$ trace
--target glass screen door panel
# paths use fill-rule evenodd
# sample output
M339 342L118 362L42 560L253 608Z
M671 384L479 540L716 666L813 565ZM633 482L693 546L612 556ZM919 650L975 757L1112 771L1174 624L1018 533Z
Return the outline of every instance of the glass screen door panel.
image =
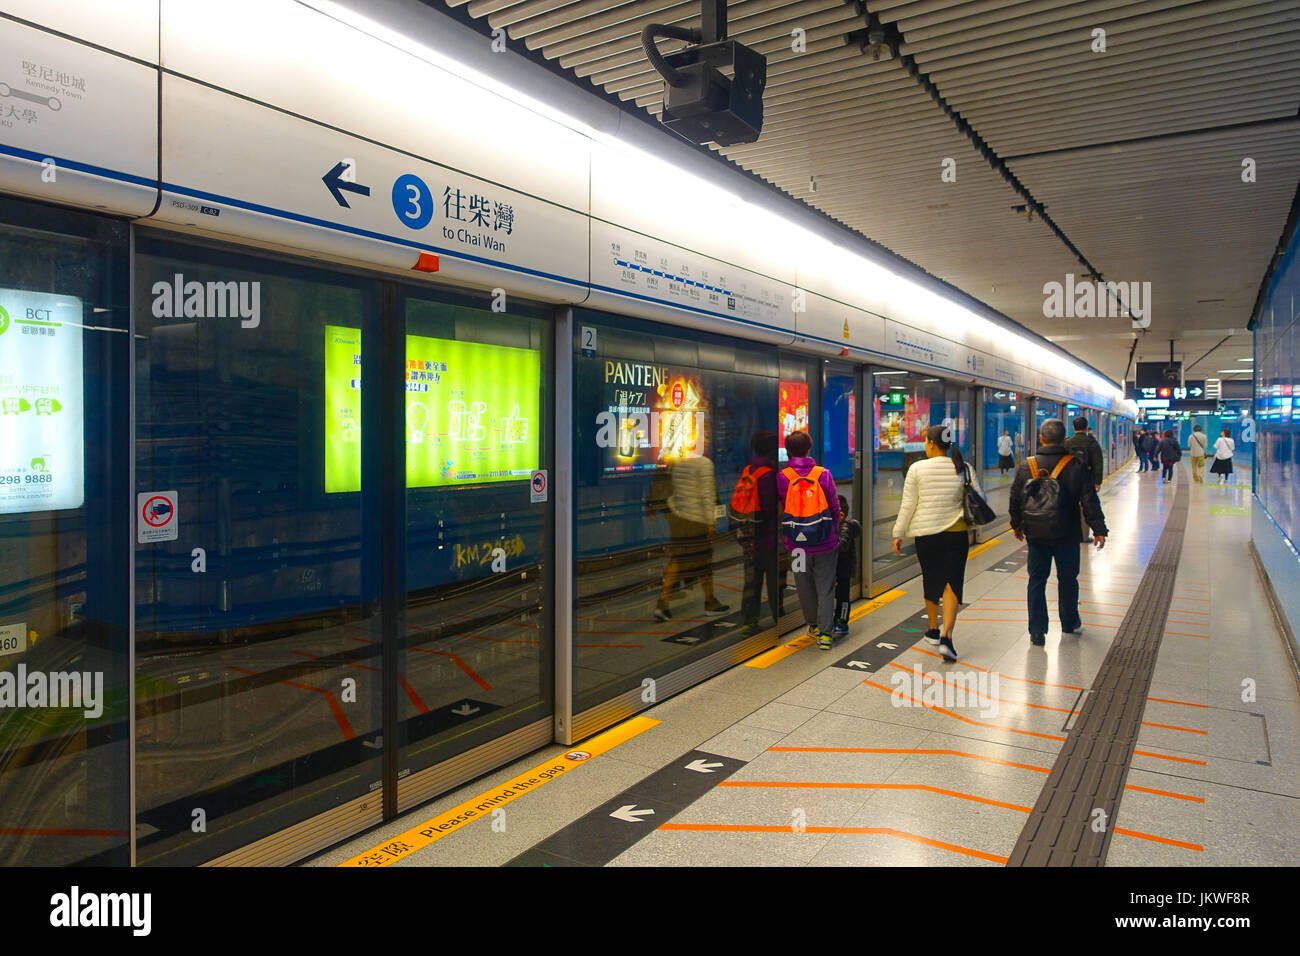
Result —
M402 301L406 333L404 428L406 465L405 626L399 657L400 776L416 772L554 714L551 508L553 392L551 322L545 311L512 303L506 313L492 311L489 297L432 296L411 291Z

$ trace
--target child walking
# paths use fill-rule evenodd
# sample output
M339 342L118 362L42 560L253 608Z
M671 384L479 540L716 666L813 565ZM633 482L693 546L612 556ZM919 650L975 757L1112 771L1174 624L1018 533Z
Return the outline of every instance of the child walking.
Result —
M856 573L857 555L857 541L862 533L861 523L849 518L849 505L845 496L839 495L838 499L841 511L842 519L839 530L839 544L837 557L835 593L835 618L831 636L836 638L849 634L848 622L850 607L850 595L852 576ZM821 646L829 648L831 640L827 639Z

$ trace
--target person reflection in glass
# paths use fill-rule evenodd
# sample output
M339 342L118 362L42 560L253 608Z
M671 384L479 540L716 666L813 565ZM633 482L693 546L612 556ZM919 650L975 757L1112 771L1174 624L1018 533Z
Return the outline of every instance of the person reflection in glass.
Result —
M713 463L705 456L682 458L654 476L646 513L651 517L664 510L669 525L670 541L668 546L669 560L664 573L661 590L654 615L657 620L670 622L669 596L679 578L700 580L705 599L705 610L712 614L725 613L730 607L716 600L712 571L713 539L716 534L717 493Z
M778 583L777 513L777 472L778 436L770 431L763 430L755 433L751 440L751 457L740 477L733 493L730 517L744 559L744 590L742 602L743 632L748 634L757 632L765 580L774 625L780 618L780 589Z

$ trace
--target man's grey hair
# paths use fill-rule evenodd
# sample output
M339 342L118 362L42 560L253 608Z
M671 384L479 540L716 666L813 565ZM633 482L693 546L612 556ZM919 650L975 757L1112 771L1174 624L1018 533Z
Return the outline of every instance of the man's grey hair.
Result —
M1039 430L1040 444L1044 446L1054 446L1061 445L1065 438L1065 425L1060 419L1052 418L1044 421Z

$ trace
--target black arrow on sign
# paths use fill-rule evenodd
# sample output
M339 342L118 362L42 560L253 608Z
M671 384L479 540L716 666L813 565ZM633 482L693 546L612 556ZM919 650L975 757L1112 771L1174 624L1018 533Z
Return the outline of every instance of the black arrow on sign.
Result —
M341 161L323 176L322 180L341 207L351 208L340 190L346 190L364 196L370 196L370 187L343 180L341 176L349 168L349 164Z

